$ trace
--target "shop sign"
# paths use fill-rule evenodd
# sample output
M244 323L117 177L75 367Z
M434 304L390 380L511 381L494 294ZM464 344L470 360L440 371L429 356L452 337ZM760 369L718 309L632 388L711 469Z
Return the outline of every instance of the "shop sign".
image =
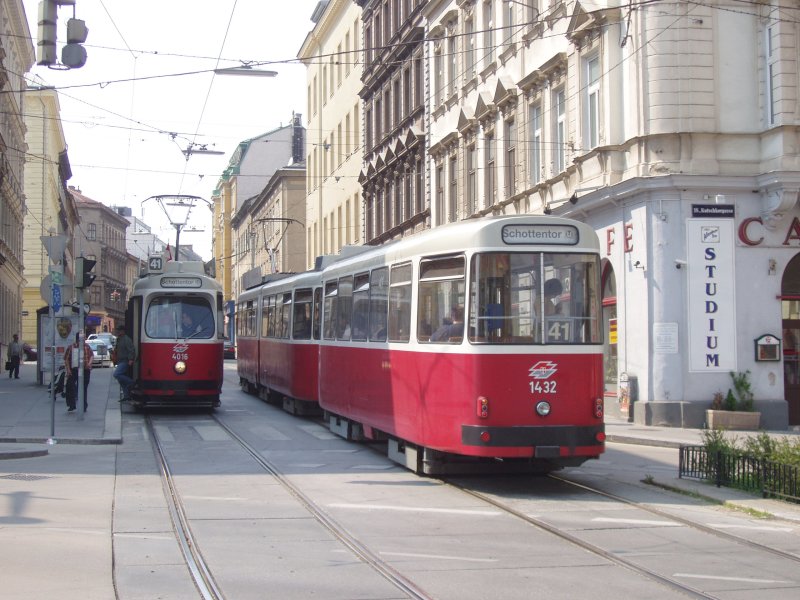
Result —
M728 372L736 369L735 301L734 268L734 220L713 218L699 219L687 219L688 306L689 324L689 370L695 372Z

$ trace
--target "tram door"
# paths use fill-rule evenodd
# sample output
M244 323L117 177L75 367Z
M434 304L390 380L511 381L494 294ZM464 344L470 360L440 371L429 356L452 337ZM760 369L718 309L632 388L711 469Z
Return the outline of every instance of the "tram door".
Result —
M796 255L788 264L782 280L782 334L784 377L784 396L788 404L788 419L789 425L800 425L800 255Z

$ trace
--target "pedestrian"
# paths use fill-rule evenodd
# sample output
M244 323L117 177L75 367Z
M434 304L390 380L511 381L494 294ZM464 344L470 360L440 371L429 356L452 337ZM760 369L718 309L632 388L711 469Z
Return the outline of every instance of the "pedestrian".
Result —
M66 396L68 408L68 412L72 412L76 411L78 393L79 365L83 363L83 379L84 401L83 409L85 413L88 407L88 390L93 362L93 352L91 348L82 338L81 334L77 333L75 337L75 342L70 346L66 348L64 355L64 360L66 368L67 384L67 392ZM83 353L80 352L81 343L83 346Z
M18 334L14 333L12 337L12 341L8 346L7 359L10 364L9 373L9 378L15 377L14 378L19 379L19 369L23 351L22 344L19 343Z
M117 326L117 338L115 346L116 366L113 375L118 382L122 393L122 401L130 401L130 389L134 382L131 376L131 372L136 356L136 350L132 339L126 334L126 330L124 325Z

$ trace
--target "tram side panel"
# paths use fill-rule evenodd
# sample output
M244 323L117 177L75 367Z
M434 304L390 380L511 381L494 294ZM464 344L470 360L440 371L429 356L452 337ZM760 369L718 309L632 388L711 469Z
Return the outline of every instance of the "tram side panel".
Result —
M595 355L477 354L445 352L420 352L327 346L322 349L321 370L321 405L326 410L411 443L449 453L482 457L524 458L595 457L602 453L602 415L598 418L595 412L596 399L602 397L602 382L597 374L602 372L602 356ZM536 405L545 399L553 408L545 417L537 414Z

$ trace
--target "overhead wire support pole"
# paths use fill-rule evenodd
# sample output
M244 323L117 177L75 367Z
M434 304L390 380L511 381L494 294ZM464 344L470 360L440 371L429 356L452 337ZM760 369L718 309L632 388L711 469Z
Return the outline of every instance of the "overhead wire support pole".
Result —
M166 194L160 195L150 196L141 203L143 204L150 200L156 200L161 207L170 223L176 230L175 255L175 260L179 260L180 242L180 232L186 227L190 212L198 202L203 202L210 206L210 201L198 196L182 194Z

